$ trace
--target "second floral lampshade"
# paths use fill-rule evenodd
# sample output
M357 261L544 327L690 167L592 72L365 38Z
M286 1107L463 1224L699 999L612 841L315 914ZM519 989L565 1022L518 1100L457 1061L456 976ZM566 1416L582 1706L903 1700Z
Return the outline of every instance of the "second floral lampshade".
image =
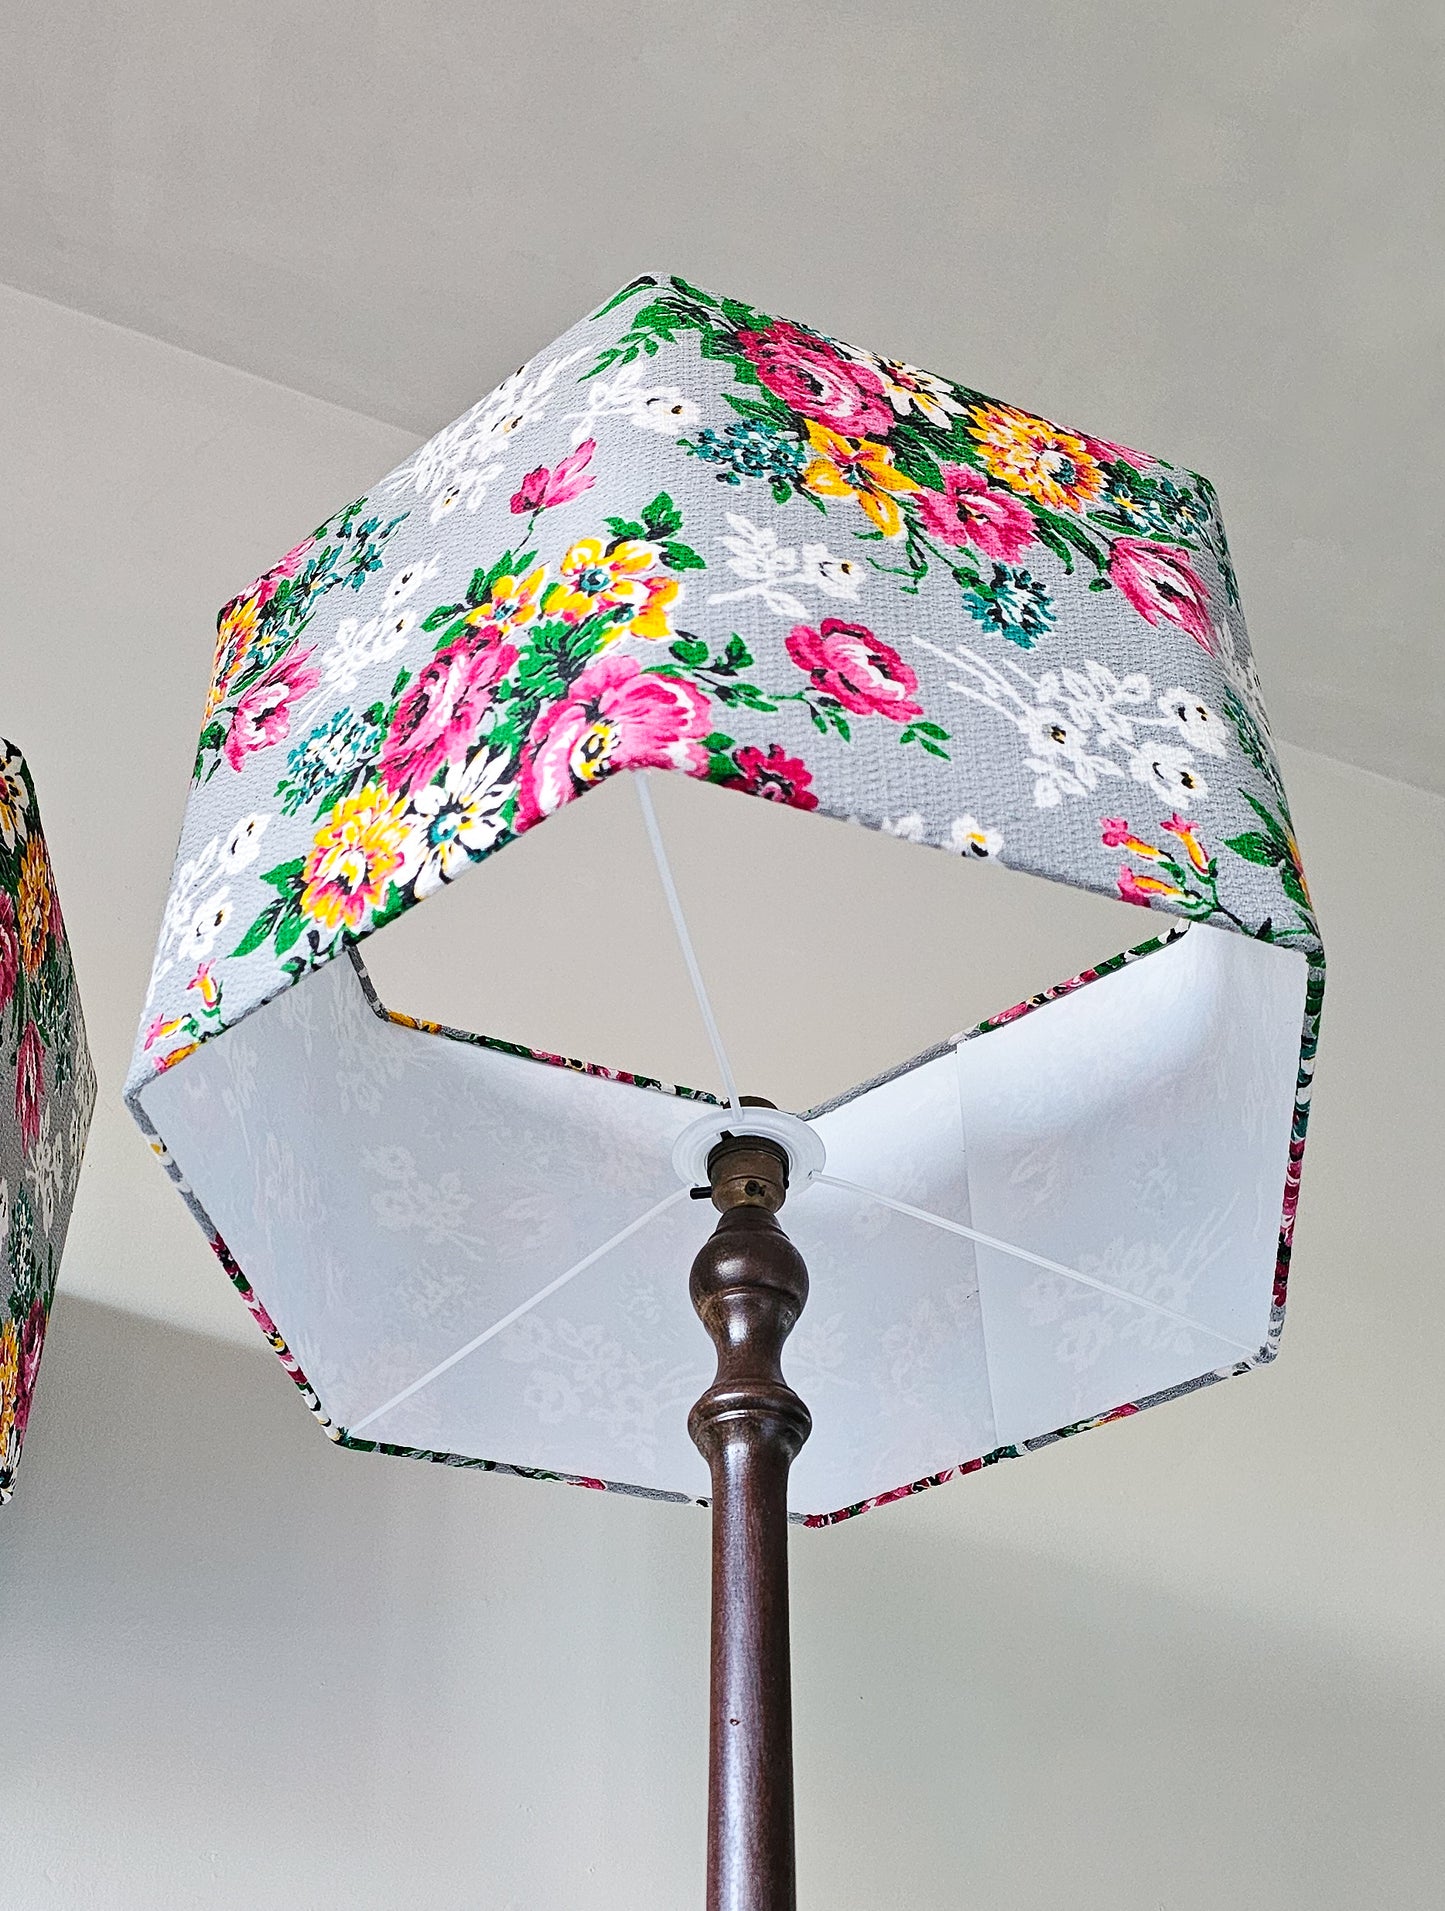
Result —
M34 1395L49 1313L95 1096L95 1087L75 979L31 775L18 749L0 736L0 1503L10 1498Z
M698 1499L708 1480L685 1423L710 1366L681 1272L707 1227L686 1196L746 1089L783 1110L745 1115L790 1154L789 1230L811 1269L814 1299L789 1348L815 1427L793 1470L793 1513L815 1523L1269 1360L1280 1329L1323 964L1213 490L1196 474L671 278L629 285L225 606L184 831L127 1096L298 1384L339 1442Z

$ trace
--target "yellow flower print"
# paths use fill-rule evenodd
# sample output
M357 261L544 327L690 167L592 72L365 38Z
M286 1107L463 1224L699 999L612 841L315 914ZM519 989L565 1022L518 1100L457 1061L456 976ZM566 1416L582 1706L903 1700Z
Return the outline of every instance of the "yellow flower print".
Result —
M547 612L573 622L600 612L620 613L614 634L659 639L674 636L668 613L682 591L679 581L662 570L659 546L642 539L622 539L609 548L601 537L586 537L575 542L561 561L558 578L542 601Z
M0 756L0 844L12 851L28 834L27 815L30 799L22 772L22 761L18 752L7 752Z
M336 804L322 820L303 870L302 913L328 931L358 928L369 910L379 903L404 858L406 797L393 797L378 783L368 784Z
M21 863L18 882L17 909L22 958L27 972L34 974L43 962L55 907L55 900L48 857L43 843L38 837L28 839Z
M211 683L208 691L204 715L207 721L225 699L229 687L241 670L256 636L259 595L254 591L228 604L220 617Z
M0 1464L3 1464L14 1426L19 1389L20 1353L18 1332L14 1320L6 1319L0 1326Z
M528 623L536 616L547 574L546 565L540 565L521 578L509 574L494 580L485 601L467 614L466 622L471 625L490 624L500 632L512 629Z
M997 403L973 408L968 429L978 444L983 463L992 477L1050 509L1078 511L1102 490L1104 482L1103 470L1083 439L1044 420Z
M1161 827L1175 836L1182 845L1194 869L1201 874L1208 874L1211 860L1198 832L1198 825L1183 816L1176 814L1162 822Z
M1297 840L1292 831L1287 829L1285 833L1285 840L1294 874L1307 907L1313 909L1313 903L1308 883L1304 871L1301 854Z
M1116 836L1105 836L1104 840L1108 845L1121 847L1138 856L1154 861L1163 861L1164 851L1129 832Z
M200 964L186 986L199 994L205 1013L213 1013L220 1003L221 989L213 974L213 965L209 960Z
M1123 867L1119 872L1118 885L1121 896L1127 901L1148 904L1154 897L1170 901L1186 900L1188 892L1178 885L1163 878L1147 874L1136 874Z
M443 1027L439 1023L414 1017L404 1012L393 1010L386 1010L387 1019L400 1026L435 1035L440 1035L444 1033Z
M653 640L670 638L675 634L669 620L669 610L681 593L680 581L668 576L655 574L642 581L646 599L641 609L637 610L625 627L626 634Z
M200 1045L198 1041L191 1041L164 1055L156 1063L156 1072L161 1073L170 1069L196 1051Z
M157 1043L166 1041L186 1026L187 1018L156 1016L147 1027L144 1037L144 1047L148 1050Z
M892 452L884 445L865 438L851 439L811 419L806 428L812 455L803 473L803 485L818 496L842 499L855 498L866 515L885 537L897 537L902 529L902 514L895 497L923 488L894 465Z

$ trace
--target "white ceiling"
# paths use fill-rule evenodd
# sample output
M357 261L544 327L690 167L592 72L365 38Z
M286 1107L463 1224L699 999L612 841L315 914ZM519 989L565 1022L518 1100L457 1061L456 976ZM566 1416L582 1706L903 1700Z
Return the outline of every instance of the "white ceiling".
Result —
M1219 485L1279 730L1294 741L1399 778L1445 791L1436 423L1445 407L1445 256L1439 155L1445 16L1437 0L1361 6L1357 0L1227 0L1186 8L1119 0L1020 9L1015 1L689 5L670 0L508 7L491 0L426 0L336 9L254 0L204 10L176 0L123 9L76 0L66 7L9 10L0 65L0 280L422 434L444 421L639 267L675 270L1208 472Z

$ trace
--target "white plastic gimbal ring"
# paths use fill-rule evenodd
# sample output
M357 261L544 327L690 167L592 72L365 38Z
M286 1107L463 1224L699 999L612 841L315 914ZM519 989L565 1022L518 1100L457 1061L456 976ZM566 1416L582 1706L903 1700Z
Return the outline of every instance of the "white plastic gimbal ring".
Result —
M707 1159L725 1135L757 1136L781 1146L788 1158L790 1188L796 1191L824 1169L827 1154L821 1137L802 1118L778 1109L748 1105L739 1109L728 1106L716 1107L684 1129L673 1146L672 1163L684 1185L690 1188L708 1186Z

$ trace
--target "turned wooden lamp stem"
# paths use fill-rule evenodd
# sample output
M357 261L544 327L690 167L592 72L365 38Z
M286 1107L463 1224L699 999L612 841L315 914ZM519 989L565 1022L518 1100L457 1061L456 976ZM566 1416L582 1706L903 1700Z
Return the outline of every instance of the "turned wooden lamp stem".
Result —
M712 1603L710 1767L707 1911L796 1911L787 1546L787 1486L791 1464L812 1429L808 1409L782 1378L781 1350L807 1299L808 1275L802 1258L774 1218L787 1190L787 1155L773 1142L741 1134L723 1137L707 1161L711 1195L721 1219L691 1267L690 1296L719 1354L716 1377L689 1415L689 1432L710 1468L712 1484Z

